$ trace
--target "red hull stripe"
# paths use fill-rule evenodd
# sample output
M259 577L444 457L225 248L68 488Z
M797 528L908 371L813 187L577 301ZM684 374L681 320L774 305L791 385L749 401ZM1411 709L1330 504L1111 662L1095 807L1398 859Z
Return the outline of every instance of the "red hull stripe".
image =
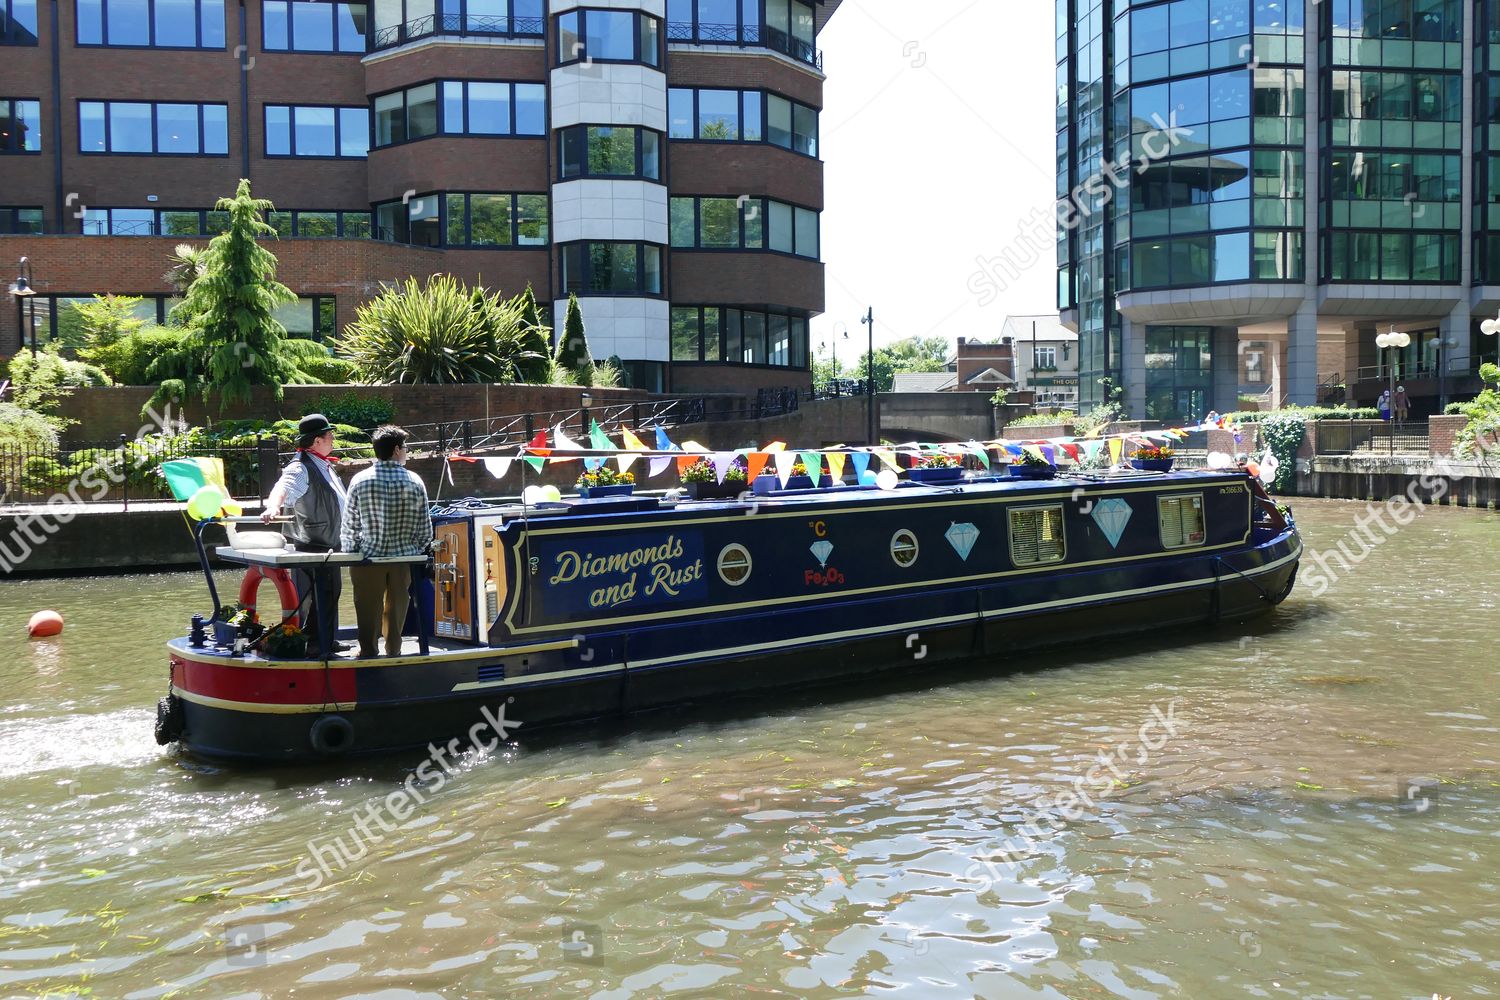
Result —
M174 656L172 660L175 686L187 692L225 701L287 705L304 704L320 705L329 702L352 702L356 700L356 674L350 670L325 670L320 663L305 669L284 669L270 670L202 663Z

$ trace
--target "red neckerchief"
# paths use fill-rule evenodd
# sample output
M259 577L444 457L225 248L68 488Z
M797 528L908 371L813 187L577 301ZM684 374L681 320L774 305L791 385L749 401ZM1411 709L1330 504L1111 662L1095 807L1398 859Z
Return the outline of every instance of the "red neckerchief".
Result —
M339 461L338 457L331 454L324 455L308 449L297 448L298 453L304 453L309 454L317 458L322 460L331 465L335 464Z

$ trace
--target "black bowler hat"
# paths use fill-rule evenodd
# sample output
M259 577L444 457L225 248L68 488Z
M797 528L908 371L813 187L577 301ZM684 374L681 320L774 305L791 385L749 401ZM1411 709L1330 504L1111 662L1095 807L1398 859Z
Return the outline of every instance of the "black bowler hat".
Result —
M298 426L299 437L314 438L333 430L333 426L326 416L320 413L312 413L303 417Z

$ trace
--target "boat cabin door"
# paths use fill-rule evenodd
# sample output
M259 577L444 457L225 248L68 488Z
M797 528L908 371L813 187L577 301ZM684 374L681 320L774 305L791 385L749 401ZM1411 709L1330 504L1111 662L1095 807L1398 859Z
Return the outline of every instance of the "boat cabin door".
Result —
M493 643L492 632L505 605L508 594L508 584L499 524L487 524L480 528L484 566L479 588L480 620L479 640L486 643Z
M471 586L470 551L468 544L468 526L464 524L443 524L435 527L434 550L435 618L433 634L438 637L445 637L469 641L474 638Z

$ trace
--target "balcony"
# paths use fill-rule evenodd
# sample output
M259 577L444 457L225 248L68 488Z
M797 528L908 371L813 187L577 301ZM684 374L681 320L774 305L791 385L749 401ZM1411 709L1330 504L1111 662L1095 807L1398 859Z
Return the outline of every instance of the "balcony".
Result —
M371 39L370 52L377 52L433 36L460 37L543 39L546 19L470 15L466 17L454 13L429 15L406 22L378 29Z
M753 24L713 23L667 22L667 42L715 45L735 45L741 47L763 47L780 53L821 70L823 66L823 53L810 43L799 40L776 28Z

